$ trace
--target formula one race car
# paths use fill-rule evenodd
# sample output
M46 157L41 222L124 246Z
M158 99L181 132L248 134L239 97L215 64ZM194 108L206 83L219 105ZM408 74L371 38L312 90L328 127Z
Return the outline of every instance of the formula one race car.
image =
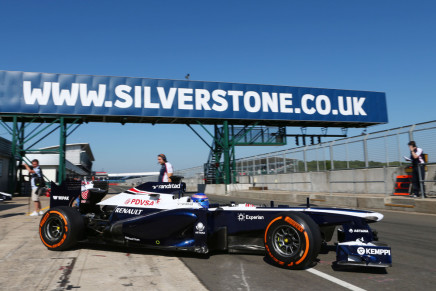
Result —
M84 195L80 191L80 182L72 181L58 186L52 182L51 207L43 216L39 226L40 238L49 250L65 250L72 247L79 241L90 241L156 249L190 251L204 254L214 251L245 252L260 251L267 255L273 263L279 266L296 269L308 268L315 263L322 244L331 240L335 231L338 230L337 257L336 264L383 267L391 266L391 249L385 244L379 243L375 232L368 225L381 220L384 216L377 212L332 208L314 208L309 204L305 207L274 206L274 201L270 205L234 204L226 205L210 204L206 196L200 193L184 197L185 183L146 183L130 189L102 201L107 191L92 188ZM70 207L79 195L80 203L78 207Z

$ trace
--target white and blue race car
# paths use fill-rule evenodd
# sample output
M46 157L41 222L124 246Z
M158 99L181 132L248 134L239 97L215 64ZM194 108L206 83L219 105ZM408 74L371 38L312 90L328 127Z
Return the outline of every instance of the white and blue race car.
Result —
M382 219L382 214L369 211L346 209L312 207L309 203L304 207L274 206L274 201L269 205L237 204L222 205L209 203L205 195L200 193L190 196L184 196L185 183L145 183L101 201L108 191L92 188L81 193L79 181L64 182L60 187L53 183L50 201L51 208L43 215L39 225L40 239L49 250L63 250L73 247L78 241L87 241L155 249L189 251L205 254L216 251L241 252L263 252L275 265L295 269L304 269L315 264L322 245L332 240L333 235L337 230L336 264L378 267L388 267L392 265L390 247L378 241L376 233L369 225ZM72 206L78 196L80 201L79 206Z

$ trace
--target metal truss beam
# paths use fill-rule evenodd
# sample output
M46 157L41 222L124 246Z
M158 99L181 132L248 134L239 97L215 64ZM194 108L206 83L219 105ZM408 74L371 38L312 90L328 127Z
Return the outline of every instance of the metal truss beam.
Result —
M21 166L17 170L17 165L21 165L23 162L32 163L26 156L25 158L26 153L36 152L59 153L59 159L58 182L61 183L66 179L66 171L65 167L66 163L65 157L67 137L77 130L83 122L82 117L77 117L51 116L44 117L39 115L38 119L23 115L8 115L8 121L11 125L0 119L0 124L11 136L11 155L8 172L8 189L10 193L20 193L22 189L21 185L24 181ZM33 147L56 131L59 130L59 149L34 149ZM29 130L29 125L39 123L35 127ZM41 118L45 119L41 122Z

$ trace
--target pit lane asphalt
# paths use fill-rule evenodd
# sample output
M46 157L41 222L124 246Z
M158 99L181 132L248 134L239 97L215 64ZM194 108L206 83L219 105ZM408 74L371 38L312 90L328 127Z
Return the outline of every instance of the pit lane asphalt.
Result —
M436 215L431 215L389 211L381 211L385 216L383 221L370 225L379 232L379 240L389 244L392 248L393 268L345 268L337 270L332 269L332 263L335 259L334 242L329 243L330 252L318 255L320 262L310 271L305 270L301 271L281 269L267 263L263 255L227 254L219 254L211 255L208 259L182 258L183 261L208 289L215 290L341 290L361 288L367 290L432 290L436 284L436 266L435 262L436 256ZM208 196L213 203L228 203L232 201L239 203L269 204L269 201L253 199L249 201L225 196ZM347 288L313 274L313 270L321 272L353 285Z
M185 264L209 290L344 290L434 290L436 283L436 215L411 213L395 211L378 211L384 215L384 219L370 226L377 230L380 241L386 242L392 249L393 266L389 268L351 268L333 269L332 264L335 259L335 249L333 241L328 243L330 252L318 254L319 263L311 269L301 271L282 269L269 264L263 255L231 254L213 254L207 257L185 256L179 256ZM210 202L227 204L231 201L238 203L269 204L269 201L256 199L247 200L228 196L209 195ZM281 204L287 204L295 206L285 201L276 201L276 205ZM329 280L322 277L324 274L334 277ZM114 189L115 191L123 188Z
M232 254L215 254L205 257L184 253L125 248L118 248L85 244L76 249L64 252L49 252L40 243L35 227L40 219L24 216L29 210L26 200L21 203L18 199L3 205L0 210L0 290L64 290L68 287L90 290L99 286L108 290L141 290L150 289L170 290L201 289L195 277L209 290L344 290L347 289L318 275L326 274L338 279L340 284L350 283L349 289L360 290L432 290L436 284L434 260L436 259L436 215L430 215L388 211L381 211L385 216L384 220L371 226L379 231L380 240L386 242L392 247L393 267L385 269L353 269L333 270L331 264L336 257L333 248L328 254L319 254L320 263L307 271L298 271L282 269L269 265L262 255ZM245 202L268 205L269 201L250 199L250 201L224 196L208 196L213 203ZM75 257L76 267L71 272L68 284L63 288L59 288ZM110 194L119 193L127 187L111 187ZM179 267L176 261L166 261L177 257L184 263ZM287 204L276 200L276 204ZM126 258L134 261L129 262Z

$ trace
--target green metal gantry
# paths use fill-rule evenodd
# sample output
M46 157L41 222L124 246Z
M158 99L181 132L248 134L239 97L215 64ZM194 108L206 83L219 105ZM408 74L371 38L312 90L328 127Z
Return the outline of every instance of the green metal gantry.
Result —
M214 124L214 135L199 121L196 121L213 140L212 145L209 145L191 125L187 124L201 140L211 149L208 160L204 167L204 171L206 183L219 184L227 184L236 183L236 160L235 147L243 145L286 145L286 132L285 127L278 127L274 133L270 133L268 127L258 126L259 122L255 122L253 125L239 126L230 125L226 119L220 127Z
M24 180L21 166L17 172L17 166L24 162L29 163L31 162L25 157L27 153L38 152L59 153L58 183L60 184L66 179L66 162L65 157L67 137L77 129L83 121L79 116L74 118L61 116L56 117L50 116L41 116L11 115L1 116L0 124L11 136L11 155L8 172L8 179L9 183L8 187L9 193L21 192L21 185ZM33 148L37 144L53 133L59 129L59 148L43 150ZM27 129L32 124L39 124L28 132Z

